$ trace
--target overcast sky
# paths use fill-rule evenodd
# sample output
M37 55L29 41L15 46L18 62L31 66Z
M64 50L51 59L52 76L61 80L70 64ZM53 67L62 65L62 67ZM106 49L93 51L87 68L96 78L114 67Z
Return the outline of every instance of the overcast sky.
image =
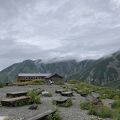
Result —
M0 70L14 63L22 61L26 59L45 59L49 60L55 58L63 58L68 59L73 58L81 60L81 59L94 58L98 58L105 55L118 50L120 47L120 0L0 0Z

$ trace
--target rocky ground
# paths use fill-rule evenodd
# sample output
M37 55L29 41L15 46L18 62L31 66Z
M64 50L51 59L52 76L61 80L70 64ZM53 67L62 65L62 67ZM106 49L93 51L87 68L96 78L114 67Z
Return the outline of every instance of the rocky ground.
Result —
M60 97L61 95L55 93L55 90L60 89L61 89L61 87L56 85L48 86L50 85L36 85L34 86L15 86L0 88L0 100L4 99L6 97L6 93L8 92L15 91L20 91L27 90L35 88L39 88L43 89L52 93L53 97L41 97L41 104L39 106L38 110L30 110L28 109L30 105L25 106L21 107L2 107L1 105L0 110L0 116L6 115L10 117L10 120L23 120L25 118L36 115L40 113L42 113L46 111L55 107L55 106L52 105L52 100L56 97ZM85 111L81 111L80 108L80 100L84 100L84 98L79 95L75 93L74 94L73 98L72 96L73 105L69 108L59 107L58 109L60 112L60 114L63 120L91 120L91 116L90 115L89 117Z

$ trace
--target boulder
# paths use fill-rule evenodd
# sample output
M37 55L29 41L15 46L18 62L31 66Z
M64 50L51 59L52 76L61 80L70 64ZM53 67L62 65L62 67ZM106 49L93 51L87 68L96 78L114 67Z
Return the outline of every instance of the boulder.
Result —
M29 109L32 110L36 110L38 107L38 105L36 104L34 104L30 106Z
M52 96L50 92L44 91L42 92L42 96L47 97L51 97Z
M97 92L92 92L91 95L92 96L97 99L101 98L100 97L100 94L96 93Z
M97 93L93 92L87 96L86 99L88 101L95 105L102 105L102 100L101 102L100 95Z
M113 103L114 103L115 100L109 99L103 99L102 101L104 105L110 107L111 108Z

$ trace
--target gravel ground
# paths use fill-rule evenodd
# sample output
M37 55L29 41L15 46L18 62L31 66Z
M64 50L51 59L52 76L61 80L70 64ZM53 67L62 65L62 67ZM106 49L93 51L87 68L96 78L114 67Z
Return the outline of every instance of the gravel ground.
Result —
M52 100L57 97L60 97L60 95L55 93L55 90L60 89L61 89L61 87L56 85L48 86L50 85L36 85L34 86L16 86L0 88L0 100L5 99L6 95L7 92L18 91L28 90L31 89L36 88L40 88L50 92L53 94L53 97L41 97L41 104L39 106L38 110L30 110L28 109L30 105L25 106L21 107L2 107L1 105L0 110L0 114L1 116L5 115L6 117L6 115L10 117L10 120L23 120L25 118L36 115L40 113L44 113L42 112L46 111L50 109L53 109L55 106L52 105ZM88 116L86 112L82 111L81 111L79 106L80 100L84 100L84 98L79 95L74 93L74 96L72 97L73 105L69 108L59 107L58 109L60 112L60 114L63 120L90 120L90 116Z
M74 93L74 97L72 97L73 105L69 108L64 108L62 107L58 109L60 109L60 113L63 119L64 120L90 120L90 115L89 117L85 111L81 111L80 108L80 100L84 100L84 98L79 95Z

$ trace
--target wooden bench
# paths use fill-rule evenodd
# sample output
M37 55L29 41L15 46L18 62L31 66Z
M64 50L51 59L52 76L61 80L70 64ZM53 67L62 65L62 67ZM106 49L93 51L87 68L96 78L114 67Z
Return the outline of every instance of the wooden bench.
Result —
M20 97L12 98L6 99L1 101L1 105L4 106L13 107L20 106L24 105L29 104L29 97L25 96Z
M80 90L75 91L83 97L85 97L89 94L85 92Z
M56 90L55 92L61 94L63 92L65 92L65 90L61 89L60 90Z
M69 99L67 98L55 98L53 101L53 102L55 105L59 105L64 103Z
M69 91L65 92L62 92L61 95L64 96L69 97L73 96L73 92Z
M72 91L77 92L77 88L71 88Z
M39 114L35 116L29 118L23 119L26 120L48 120L46 118L50 115L54 115L56 111L57 110L49 110L41 114Z
M19 97L24 96L26 96L28 92L29 91L20 91L16 92L12 92L6 93L6 97L11 98Z

